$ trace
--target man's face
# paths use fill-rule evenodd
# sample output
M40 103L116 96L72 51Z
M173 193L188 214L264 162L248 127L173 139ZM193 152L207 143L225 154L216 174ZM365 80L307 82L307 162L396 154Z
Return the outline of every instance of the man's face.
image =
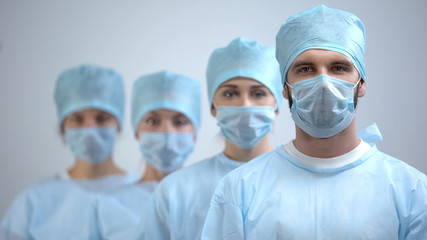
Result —
M337 52L328 50L318 49L310 49L300 54L293 62L288 71L286 80L290 86L294 83L313 78L322 74L327 75L331 77L350 82L355 84L359 81L360 77L359 73L347 56ZM366 89L363 79L360 83L359 89L355 88L355 92L357 92L357 97L363 97L365 93ZM283 92L283 96L287 99L291 96L291 89L285 85Z

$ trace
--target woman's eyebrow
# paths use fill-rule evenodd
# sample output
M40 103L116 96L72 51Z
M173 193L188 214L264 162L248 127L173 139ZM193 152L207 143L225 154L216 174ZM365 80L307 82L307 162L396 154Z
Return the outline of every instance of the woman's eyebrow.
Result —
M267 87L262 84L258 84L260 85L252 85L250 88L252 89L265 88Z
M157 111L153 111L148 113L143 117L147 116L145 117L155 117L159 116L159 113L155 112Z
M225 88L225 87L234 88L239 88L235 85L231 84L225 84L220 86L219 85L218 89Z

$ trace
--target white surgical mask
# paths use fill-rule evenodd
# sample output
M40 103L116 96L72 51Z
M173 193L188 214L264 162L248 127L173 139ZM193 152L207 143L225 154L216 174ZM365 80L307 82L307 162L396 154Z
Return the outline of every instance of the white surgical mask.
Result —
M354 88L358 85L325 75L319 75L319 76L289 85L292 89L292 105L291 109L292 117L296 124L303 130L310 135L317 138L327 138L335 135L349 126L355 116L354 99Z
M107 158L112 154L114 146L116 135L117 127L89 127L87 128L67 128L65 132L65 137L68 144L75 157L83 161L93 164L99 163Z
M217 113L216 117L218 121L218 125L221 129L221 131L226 140L243 149L247 149L254 146L270 132L273 121L275 117L275 108L268 106L240 107L242 106L217 106Z
M181 167L192 152L194 148L193 133L168 133L146 132L141 132L139 140L140 150L145 160L156 169L162 172L167 173L174 171Z

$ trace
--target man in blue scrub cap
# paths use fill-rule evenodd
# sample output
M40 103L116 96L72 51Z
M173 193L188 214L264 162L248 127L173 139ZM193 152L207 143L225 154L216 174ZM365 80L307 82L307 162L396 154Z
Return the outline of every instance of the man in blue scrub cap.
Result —
M274 117L278 114L282 99L281 92L283 88L280 79L279 65L274 57L275 47L265 46L256 41L249 40L243 37L239 37L230 42L227 46L216 49L212 54L209 60L207 70L207 81L209 101L212 115L217 117L218 124L225 139L225 147L224 151L167 176L158 186L154 193L153 206L148 208L148 213L141 222L136 234L138 239L200 239L204 221L208 211L211 198L215 189L221 178L234 169L244 164L252 159L273 149L268 142L268 137Z
M424 174L401 161L379 151L375 145L370 145L356 136L354 116L358 98L365 96L366 82L364 59L365 53L365 29L363 23L353 14L321 5L291 17L283 24L276 37L276 57L279 62L284 86L283 96L288 99L292 115L296 125L296 139L232 172L223 179L215 191L204 227L202 239L397 239L427 239L427 180Z

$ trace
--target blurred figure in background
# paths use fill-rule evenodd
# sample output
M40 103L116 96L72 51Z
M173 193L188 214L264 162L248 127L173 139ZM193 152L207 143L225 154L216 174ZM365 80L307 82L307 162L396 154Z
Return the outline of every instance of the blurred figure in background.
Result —
M130 239L136 226L141 218L145 216L151 193L159 182L168 174L182 167L188 156L192 153L200 126L201 115L200 82L182 75L172 73L168 71L162 71L153 74L141 76L133 85L132 100L132 124L136 138L139 142L142 155L146 162L145 172L138 184L126 186L99 196L98 212L98 224L101 231L102 239Z
M127 174L115 164L112 157L116 136L122 125L125 99L122 78L113 70L91 65L84 65L64 71L58 78L55 90L55 98L61 133L75 158L73 166L64 173L36 184L22 192L15 200L2 221L0 231L0 239L99 239L99 234L94 223L96 198L94 192L108 191L137 181L137 177Z
M216 117L222 133L225 138L225 148L223 152L174 173L164 179L155 190L152 205L136 230L136 239L200 239L203 226L213 192L220 179L229 172L258 156L273 150L269 142L269 133L274 119L278 113L282 102L282 85L280 81L279 66L275 58L275 48L261 45L262 44L242 37L235 39L227 46L215 50L210 57L207 70L207 80L209 100L212 116Z

